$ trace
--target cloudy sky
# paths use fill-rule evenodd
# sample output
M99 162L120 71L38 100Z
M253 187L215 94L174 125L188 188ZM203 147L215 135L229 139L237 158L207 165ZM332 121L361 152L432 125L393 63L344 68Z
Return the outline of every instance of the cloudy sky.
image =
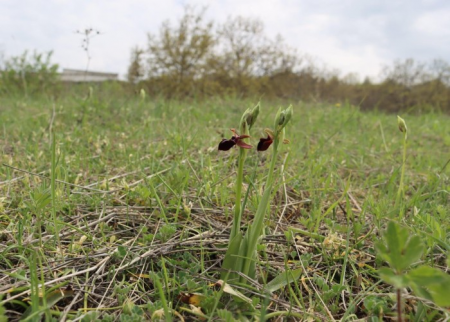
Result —
M341 70L342 74L357 73L361 76L377 77L383 66L391 64L394 60L410 58L426 62L438 57L450 62L450 0L195 0L189 1L171 0L0 0L0 54L6 57L20 54L25 50L54 51L53 61L63 68L84 69L87 61L86 54L81 47L82 36L75 32L90 27L102 33L90 41L91 58L90 70L115 72L125 75L130 58L131 48L137 45L145 47L148 32L156 33L163 20L175 21L183 14L183 7L187 4L208 6L207 17L217 23L225 21L227 17L239 15L261 19L265 22L266 33L271 36L281 34L288 44L326 64L330 68Z

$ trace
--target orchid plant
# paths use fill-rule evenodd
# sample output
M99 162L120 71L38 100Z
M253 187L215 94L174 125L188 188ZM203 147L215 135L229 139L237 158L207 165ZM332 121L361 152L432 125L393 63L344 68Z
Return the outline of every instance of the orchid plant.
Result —
M280 142L288 142L284 138L285 132L285 128L292 116L293 110L291 105L285 109L280 108L275 118L274 126L274 130L266 129L267 138L261 138L257 146L257 151L264 151L268 150L270 146L273 146L272 158L263 194L254 217L253 223L249 226L244 236L240 226L243 211L241 208L241 198L243 174L243 166L247 151L252 147L244 141L249 138L249 130L254 123L259 112L259 104L254 109L246 111L241 119L240 135L233 129L233 135L230 140L224 139L219 143L219 150L230 150L234 145L238 146L240 150L238 164L238 173L236 183L236 201L233 226L230 236L230 242L222 266L224 270L222 277L246 284L246 276L254 279L256 272L257 246L263 234L264 228L264 220L269 203L274 183L274 172L278 154Z
M243 211L241 205L242 191L244 172L243 174L245 160L247 155L247 151L253 147L245 142L250 137L249 133L258 116L260 107L258 103L255 107L247 109L242 116L240 122L240 128L239 128L241 135L239 135L235 129L231 129L233 136L229 139L223 139L219 144L218 150L226 151L235 146L239 147L238 168L235 190L235 198L236 198L234 210L234 217L232 230L230 236L230 242L240 230L241 220Z

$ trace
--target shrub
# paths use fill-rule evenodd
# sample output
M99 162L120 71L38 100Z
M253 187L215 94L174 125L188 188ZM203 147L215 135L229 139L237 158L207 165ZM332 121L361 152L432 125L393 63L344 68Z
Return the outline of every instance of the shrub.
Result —
M34 52L30 55L26 50L21 56L14 56L6 60L3 67L0 71L0 94L9 96L14 95L23 95L27 96L39 93L49 94L53 94L59 79L57 72L59 65L51 63L52 52L42 53Z

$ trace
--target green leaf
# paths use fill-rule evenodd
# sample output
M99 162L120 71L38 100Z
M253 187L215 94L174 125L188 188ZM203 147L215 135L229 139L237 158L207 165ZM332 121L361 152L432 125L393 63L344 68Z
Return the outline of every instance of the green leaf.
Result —
M419 296L431 300L435 303L440 306L446 307L450 306L450 298L448 295L450 288L450 275L436 268L425 266L420 266L410 271L406 276L413 291Z
M7 322L8 320L6 315L6 311L4 307L0 304L0 322ZM0 295L0 300L1 302L2 298Z
M387 312L388 312L389 308L387 301L385 298L381 298L376 296L367 296L364 300L364 306L368 312L374 314L378 315L382 315Z
M302 272L302 268L298 268L300 269L285 271L281 273L272 280L266 285L266 289L271 293L287 285L300 278Z
M57 289L45 294L45 300L46 308L43 307L43 300L39 298L39 307L40 307L39 311L33 312L33 307L29 306L22 316L20 320L33 319L31 318L41 317L44 313L45 309L53 307L57 302L66 297L73 296L75 292L70 288L62 289ZM0 320L1 322L1 315Z
M222 320L225 322L233 322L238 321L234 319L232 312L229 311L225 309L218 309L217 312L217 316Z
M418 236L414 236L410 238L402 251L403 254L402 259L401 265L402 269L406 269L407 268L418 261L421 257L423 253L424 249L424 246L421 240Z
M434 284L428 287L428 290L432 297L433 302L442 307L450 307L450 297L448 296L450 288L450 282L448 279L445 283L439 284Z
M431 294L428 290L428 289L419 285L413 283L412 282L410 286L416 296L429 300L429 301L433 301L432 295Z
M50 308L55 305L58 301L66 297L69 297L74 295L74 291L69 287L65 289L57 289L50 292L46 294L46 303L48 308Z
M117 251L120 257L125 257L127 253L127 248L125 246L119 245L117 249Z
M408 286L408 279L403 275L397 275L392 269L385 267L378 269L378 272L381 279L385 281L387 283L392 285L396 288L403 288L407 286Z
M407 274L408 279L417 284L423 286L429 286L433 284L438 284L445 283L449 277L448 275L439 269L428 266L423 265L413 269Z
M380 242L376 244L376 249L380 258L384 260L397 272L401 272L408 268L413 264L419 260L423 253L424 249L423 244L418 236L414 236L410 237L410 232L406 229L393 222L389 222L387 230L383 235L384 243Z
M222 267L224 270L221 274L221 279L225 279L228 274L228 280L235 278L234 274L229 274L229 271L241 271L240 263L243 261L239 259L242 239L242 232L238 232L235 236L231 241L226 252L222 265Z
M18 271L20 272L10 273L6 273L8 272L4 273L9 276L17 279L23 281L28 281L29 279L26 275L25 277L25 272L23 271Z
M219 286L224 290L222 291L232 296L236 300L241 300L251 305L252 305L252 301L251 299L247 297L239 291L230 286L230 285L222 280L220 280L215 283Z

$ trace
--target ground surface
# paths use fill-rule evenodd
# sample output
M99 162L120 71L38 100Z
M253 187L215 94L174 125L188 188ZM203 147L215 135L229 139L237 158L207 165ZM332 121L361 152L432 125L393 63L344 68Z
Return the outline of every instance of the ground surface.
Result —
M232 290L241 290L245 299L214 285L220 279L220 268L231 226L237 151L219 152L216 147L222 138L231 136L230 128L237 128L242 112L257 102L219 99L203 102L172 102L143 99L118 100L95 94L89 98L69 98L56 101L21 99L0 101L2 164L0 171L0 292L3 309L12 321L27 315L29 319L111 320L138 321L170 314L175 319L202 319L220 320L289 317L293 320L353 320L366 317L395 317L395 290L380 280L376 270L386 264L376 258L375 245L390 218L422 238L427 250L420 261L445 270L449 239L450 143L450 117L440 114L402 115L408 126L408 139L403 212L395 205L402 162L402 133L398 131L396 116L373 112L361 112L353 106L294 104L294 116L286 131L290 144L282 147L277 166L277 185L266 224L266 236L261 243L258 281L252 281L246 290L232 284ZM271 154L254 152L248 155L244 189L251 188L243 220L250 221L257 207ZM404 311L412 320L422 321L423 311L432 321L445 318L445 310L418 298L406 288ZM252 131L251 144L255 145L266 127L271 127L279 104L262 101L260 118ZM264 285L286 269L301 271L300 278L270 294L264 291Z

